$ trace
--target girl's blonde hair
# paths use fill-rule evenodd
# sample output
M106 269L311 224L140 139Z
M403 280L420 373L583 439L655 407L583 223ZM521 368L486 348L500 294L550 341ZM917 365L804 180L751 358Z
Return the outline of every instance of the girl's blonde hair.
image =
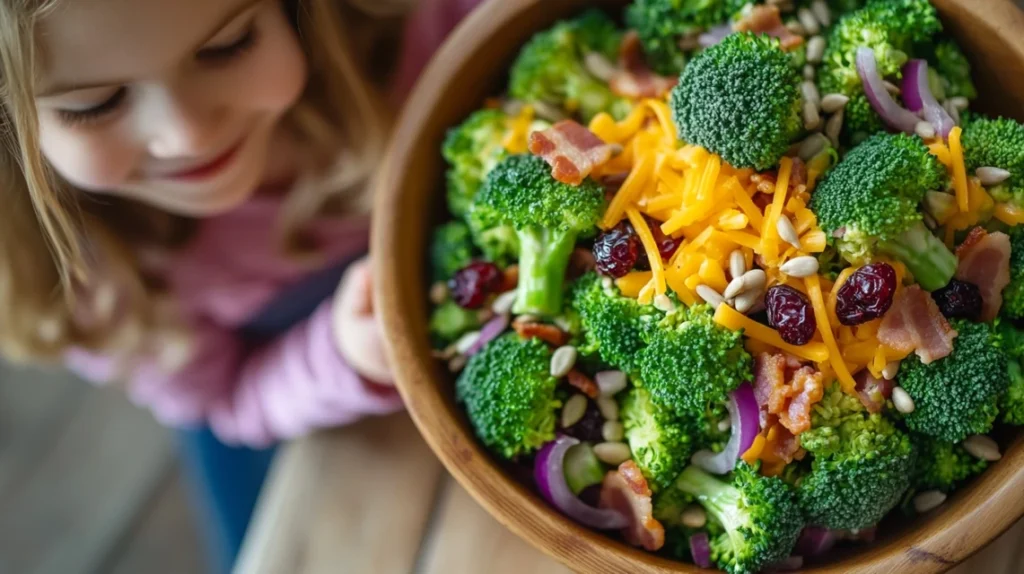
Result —
M124 199L89 200L87 195L60 182L41 156L33 84L38 53L34 33L38 21L58 0L0 0L0 138L0 196L4 207L0 214L0 352L12 360L43 360L59 358L70 346L130 356L160 343L158 334L170 330L174 323L160 276L147 270L147 254L159 254L186 241L194 223ZM401 18L416 0L283 0L309 62L310 80L299 102L286 116L310 160L308 175L289 193L279 222L283 249L294 254L302 251L302 224L318 213L331 209L366 210L367 182L383 150L389 121L376 90L387 78L367 71L391 69L389 48L397 44Z

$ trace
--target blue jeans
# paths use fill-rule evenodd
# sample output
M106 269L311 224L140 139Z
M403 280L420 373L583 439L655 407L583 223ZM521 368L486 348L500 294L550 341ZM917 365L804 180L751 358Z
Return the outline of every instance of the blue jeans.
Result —
M232 568L245 535L252 512L275 451L274 447L258 450L226 446L217 440L208 428L178 430L177 436L181 458L200 523L199 531L204 536L212 573L228 573ZM239 336L253 347L271 340L307 317L325 300L333 294L345 269L351 261L346 261L313 274L298 284L282 293L239 331Z

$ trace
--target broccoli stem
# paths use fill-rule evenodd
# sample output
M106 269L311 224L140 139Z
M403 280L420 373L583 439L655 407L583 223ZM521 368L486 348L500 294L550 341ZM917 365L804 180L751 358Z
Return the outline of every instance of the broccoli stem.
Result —
M947 247L920 222L919 222L892 240L880 242L878 246L879 250L894 257L906 265L919 285L927 291L934 291L948 284L956 271L958 259Z
M547 229L528 228L518 231L520 243L519 272L517 300L512 310L517 314L530 314L550 317L560 314L562 307L564 278L577 236L575 232L554 231Z
M737 527L745 522L740 506L741 499L739 490L731 484L725 482L694 465L689 465L676 479L674 486L679 489L696 497L706 511L724 527L737 548L742 542L737 539L739 535L736 531Z

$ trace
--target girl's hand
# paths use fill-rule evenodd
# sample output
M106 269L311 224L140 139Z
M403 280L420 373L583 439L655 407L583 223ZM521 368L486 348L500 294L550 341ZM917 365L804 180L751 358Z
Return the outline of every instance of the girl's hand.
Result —
M382 331L372 306L372 279L367 259L363 258L351 265L343 277L335 294L333 310L333 328L336 344L341 355L356 372L376 383L392 385L392 377L387 358Z

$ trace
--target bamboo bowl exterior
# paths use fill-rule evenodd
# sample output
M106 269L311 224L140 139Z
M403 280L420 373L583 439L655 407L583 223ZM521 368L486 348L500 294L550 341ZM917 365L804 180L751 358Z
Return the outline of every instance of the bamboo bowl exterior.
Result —
M447 41L421 78L400 120L378 183L372 242L376 273L376 302L382 318L398 387L420 432L454 477L501 523L545 552L579 572L700 572L697 568L643 552L571 522L502 470L475 438L453 396L452 376L430 356L427 321L426 245L430 228L442 217L444 164L439 152L444 133L501 88L510 60L531 34L589 5L619 10L626 0L490 0L468 18ZM852 550L808 571L818 573L930 573L944 571L982 548L1024 515L1024 433L1017 433L1002 460L934 512L886 533L873 546ZM988 112L1024 117L1024 15L1007 0L934 0L947 27L971 57L982 98L976 106Z

